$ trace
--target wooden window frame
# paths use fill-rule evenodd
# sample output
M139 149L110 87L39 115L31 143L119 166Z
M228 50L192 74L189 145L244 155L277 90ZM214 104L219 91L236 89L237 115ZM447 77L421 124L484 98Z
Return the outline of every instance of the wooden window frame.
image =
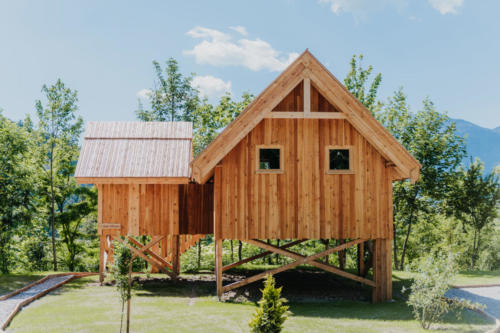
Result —
M259 174L280 174L284 173L284 156L283 152L284 150L282 145L276 144L264 144L260 145L256 145L256 149L255 153L256 159L256 173ZM260 169L260 150L262 149L279 149L280 151L280 169Z
M353 153L354 151L353 146L334 145L330 145L325 147L325 169L327 174L353 174L355 173L354 166L354 157ZM334 170L330 169L330 150L348 150L349 152L349 169L341 170Z

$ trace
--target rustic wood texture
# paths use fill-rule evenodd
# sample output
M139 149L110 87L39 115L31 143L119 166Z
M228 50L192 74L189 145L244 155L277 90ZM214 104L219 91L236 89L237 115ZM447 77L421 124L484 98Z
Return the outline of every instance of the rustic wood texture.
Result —
M413 182L418 180L421 165L372 115L312 54L306 50L267 88L203 151L196 158L192 163L193 170L192 174L195 181L203 183L210 179L213 174L215 166L249 134L262 119L271 116L279 117L279 113L287 113L286 117L290 118L293 113L304 114L304 119L309 114L317 118L322 114L329 118L334 114L343 114L352 126L388 161L395 165L394 179L410 178ZM316 106L321 109L316 111L312 109L310 113L290 110L276 110L276 106L283 102L281 106L290 104L289 100L295 98L295 92L291 96L290 91L294 91L298 84L309 79L311 86L311 96L316 90L318 95L309 97L311 106ZM296 108L294 103L292 109ZM308 97L304 95L304 100Z
M99 189L99 213L102 217L98 224L98 228L101 232L106 226L112 225L114 229L114 234L135 236L146 235L152 236L176 234L208 234L213 233L213 184L187 184L183 185L163 184L100 184Z
M215 193L215 237L226 239L295 239L300 238L317 239L326 238L345 239L363 238L367 239L392 237L392 180L391 167L386 167L385 160L348 121L332 119L264 119L224 157L214 179ZM260 174L256 172L256 146L263 145L282 145L283 174ZM351 146L354 174L327 174L326 146Z
M392 243L390 239L376 239L374 242L373 267L373 278L375 283L375 287L372 291L372 302L376 303L392 300L392 259L391 255Z
M302 112L304 109L304 101L303 82L300 82L272 111L285 112Z
M189 178L191 176L189 164L192 157L192 124L188 122L88 122L75 174L75 178L85 178L90 179L98 177L102 178L151 177Z

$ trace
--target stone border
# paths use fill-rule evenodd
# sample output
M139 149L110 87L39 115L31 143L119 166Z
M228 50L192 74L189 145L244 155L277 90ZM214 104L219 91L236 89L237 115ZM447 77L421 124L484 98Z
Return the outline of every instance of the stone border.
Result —
M3 332L10 323L13 318L23 307L37 299L45 295L67 283L74 279L92 275L96 275L99 273L59 273L45 276L45 277L27 285L21 288L1 297L0 301L5 300L27 290L32 287L42 283L46 281L51 278L63 276L72 276L66 280L62 281L55 285L23 301L16 306L12 312L7 318L0 326L0 332Z

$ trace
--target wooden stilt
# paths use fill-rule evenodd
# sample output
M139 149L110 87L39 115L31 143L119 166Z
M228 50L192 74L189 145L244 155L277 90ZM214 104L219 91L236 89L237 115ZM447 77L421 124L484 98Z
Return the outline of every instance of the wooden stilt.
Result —
M342 250L338 252L339 266L340 269L343 270L344 270L345 266L345 252L346 251ZM346 240L342 239L340 240L339 241L339 245L341 245L345 243L345 241Z
M106 257L105 251L106 249L106 236L101 234L100 239L100 252L99 271L99 280L102 286L104 279L105 275Z
M357 255L358 253L358 275L362 276L364 271L364 243L360 243L359 245L358 243Z
M179 249L180 245L179 239L179 235L173 235L172 238L172 261L173 273L177 276L179 275L180 271L180 253Z
M215 267L216 275L217 295L219 299L220 301L223 293L222 282L222 239L216 239L215 244Z
M331 240L327 239L325 239L324 238L323 243L325 246L325 250L328 250L329 248L329 241ZM329 255L326 255L325 258L324 262L327 264L329 264Z
M377 303L387 301L392 299L392 264L391 239L375 239L373 246L373 276L375 284L372 294L372 302Z

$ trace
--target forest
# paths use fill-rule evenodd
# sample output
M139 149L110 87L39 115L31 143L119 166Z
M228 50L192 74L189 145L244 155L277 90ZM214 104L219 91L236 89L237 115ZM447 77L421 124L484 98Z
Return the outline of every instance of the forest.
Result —
M413 184L408 181L394 182L394 227L393 262L395 270L411 269L428 256L453 253L461 270L500 270L500 221L498 217L500 197L499 166L494 170L485 170L481 161L467 154L465 143L467 139L458 135L453 121L427 98L415 109L410 108L403 87L396 89L391 97L385 100L379 99L379 89L382 83L382 74L374 71L373 66L363 66L363 55L350 58L350 70L343 81L345 85L387 129L422 165L420 180ZM79 114L78 93L60 80L52 84L41 87L40 99L34 102L34 117L28 116L23 121L13 121L3 116L0 110L0 273L35 271L99 271L99 244L97 234L97 194L94 187L78 185L73 177L85 122ZM176 59L170 58L163 64L153 61L154 79L145 104L140 99L135 114L140 121L192 121L194 130L193 148L195 156L254 99L253 93L245 93L239 98L226 94L213 105L192 86L192 75L183 74ZM182 271L214 269L213 238L208 236L181 257ZM239 258L257 253L259 249L236 241L224 241L225 255ZM302 245L302 252L311 252L326 240L311 240ZM147 270L146 263L136 258L136 269ZM271 264L281 258L262 258L262 264ZM354 267L354 262L347 261L345 265ZM331 260L340 261L345 259L338 257Z

